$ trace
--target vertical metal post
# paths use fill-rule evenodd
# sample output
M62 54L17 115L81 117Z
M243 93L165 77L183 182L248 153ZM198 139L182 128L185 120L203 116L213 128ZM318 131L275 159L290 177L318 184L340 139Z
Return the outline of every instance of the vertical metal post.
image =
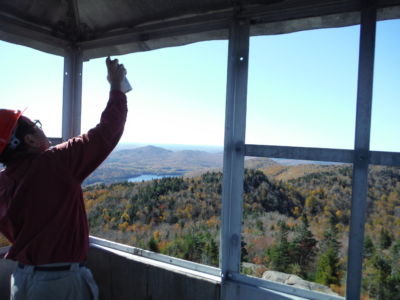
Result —
M244 150L246 118L247 85L248 69L249 37L249 22L246 20L239 20L235 19L230 28L229 38L228 61L227 88L225 130L223 174L222 205L222 217L221 240L220 263L223 279L223 283L231 274L240 272L241 228L243 204L242 197L243 193L244 161ZM222 283L222 289L221 300L233 300L234 298L228 287Z
M83 66L82 53L79 49L73 48L65 50L64 65L63 96L62 131L62 137L64 140L80 134L81 128L81 106L82 84L82 70Z
M372 1L364 1L361 17L360 44L357 101L355 144L353 174L350 238L349 242L348 259L347 280L346 299L360 299L360 292L362 276L362 267L364 232L364 225L366 216L367 202L368 174L370 138L371 116L373 82L374 60L376 21L376 7Z

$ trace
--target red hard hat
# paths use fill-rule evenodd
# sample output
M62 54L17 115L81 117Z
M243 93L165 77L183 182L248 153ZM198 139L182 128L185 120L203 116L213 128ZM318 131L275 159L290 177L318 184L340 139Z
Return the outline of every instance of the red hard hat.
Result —
M0 109L0 153L1 155L9 142L15 128L20 117L22 113L21 111L17 110Z

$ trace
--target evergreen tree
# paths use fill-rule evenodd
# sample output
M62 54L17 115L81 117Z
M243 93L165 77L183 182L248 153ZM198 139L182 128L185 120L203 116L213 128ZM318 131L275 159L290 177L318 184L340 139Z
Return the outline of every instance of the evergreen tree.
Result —
M328 229L325 233L325 238L322 245L321 250L321 254L318 261L316 270L315 281L324 285L339 284L340 282L340 269L341 269L339 256L340 244L338 240L338 231L332 218Z
M202 256L202 250L204 246L203 235L200 233L193 232L186 234L184 237L186 253L185 254L185 259L187 259L191 261L200 261Z
M268 255L273 269L277 271L289 273L289 267L292 262L291 250L291 246L289 242L287 237L289 228L287 226L285 222L281 222L277 224L279 225L280 229L278 236L278 244L273 246L267 250L267 255Z
M392 243L392 238L389 232L389 231L384 228L382 228L380 232L379 241L380 246L382 249L386 249L390 247Z
M400 276L400 239L398 239L393 245L390 252L392 257L392 261L393 271L394 273L398 273Z
M219 251L218 246L214 239L215 238L210 237L210 239L208 243L206 244L205 248L206 260L206 264L207 264L218 267L219 265Z
M247 243L243 240L241 240L241 262L247 262L248 260L248 252L246 248Z
M309 228L309 224L307 218L304 213L302 216L302 222L299 227L297 227L296 231L296 235L293 241L294 255L296 262L300 267L300 274L304 276L309 268L309 266L314 260L316 253L316 248L317 242Z
M368 295L373 299L379 300L388 299L400 299L400 243L398 242L391 247L389 252L390 256L386 255L382 250L377 250L371 259L368 260L366 264L366 270L363 285L364 289L368 291Z
M371 263L375 270L373 274L369 291L369 295L373 298L379 300L392 299L388 297L390 286L388 286L388 278L391 273L391 267L389 261L383 256L379 255L375 255L372 259Z
M367 234L364 241L364 245L363 254L364 258L369 258L373 256L375 252L375 246L373 242L371 237L368 235Z
M148 243L148 247L151 251L155 252L159 252L159 249L157 241L152 237L151 238Z
M338 261L337 254L331 246L320 256L316 272L315 281L324 285L328 286L332 284L339 284L338 267Z

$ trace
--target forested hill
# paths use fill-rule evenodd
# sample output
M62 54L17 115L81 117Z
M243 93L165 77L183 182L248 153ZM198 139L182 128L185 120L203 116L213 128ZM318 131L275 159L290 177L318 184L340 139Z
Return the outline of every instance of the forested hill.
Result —
M103 208L111 209L116 223L123 211L127 211L125 206L129 207L129 216L130 222L160 223L160 215L167 214L169 218L162 217L162 221L169 220L187 220L178 211L190 208L196 213L190 214L191 219L203 220L213 215L219 216L221 203L222 173L218 172L208 172L198 177L190 178L167 178L140 183L118 183L107 186L103 184L85 188L85 195L90 215ZM276 212L289 217L297 217L305 213L315 221L327 217L333 217L337 223L348 226L350 217L351 193L351 166L324 166L323 171L307 173L307 166L303 175L286 181L276 179L272 176L268 176L260 170L246 169L244 185L244 211L246 215L268 212ZM400 169L388 167L372 167L369 176L368 209L369 217L379 217L379 224L400 226ZM293 166L295 174L298 174L298 166ZM212 205L202 207L206 202ZM396 234L400 236L400 227ZM285 168L286 172L290 173L290 169ZM146 218L138 218L139 214ZM280 177L281 173L275 177Z
M291 174L290 168L276 174L267 176L266 171L246 169L244 184L244 216L242 261L255 264L263 268L296 274L305 279L318 282L331 287L342 295L344 290L351 198L351 166L326 166L313 172L308 166L303 173L298 170L286 179L275 179L284 173ZM86 187L84 193L92 234L170 255L212 265L217 265L220 222L222 172L209 172L197 177L188 178L174 177L140 183L124 183ZM363 293L372 299L393 299L391 293L400 293L400 168L371 167L369 179Z

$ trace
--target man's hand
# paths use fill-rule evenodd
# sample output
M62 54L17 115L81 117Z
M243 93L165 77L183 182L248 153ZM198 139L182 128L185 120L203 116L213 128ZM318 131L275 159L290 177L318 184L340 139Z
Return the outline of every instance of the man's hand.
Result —
M121 84L127 73L127 72L123 65L118 63L118 59L111 60L109 56L108 56L106 60L106 64L108 72L108 74L107 78L110 84L111 88L111 90L117 90L121 91Z

